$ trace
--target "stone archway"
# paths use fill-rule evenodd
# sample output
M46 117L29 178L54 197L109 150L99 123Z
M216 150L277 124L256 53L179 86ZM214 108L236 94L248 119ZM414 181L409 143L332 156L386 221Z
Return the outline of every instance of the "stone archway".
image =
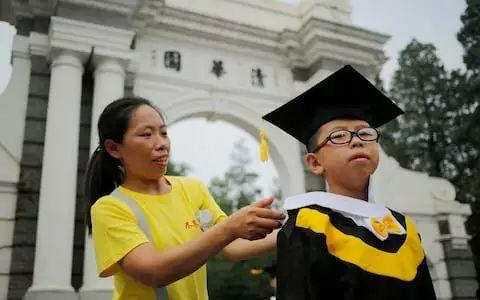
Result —
M277 130L272 130L274 127L261 121L261 116L255 108L248 107L234 100L228 100L224 98L198 94L192 96L180 97L173 104L168 101L163 101L160 95L156 96L147 90L137 89L135 93L150 99L162 109L166 115L168 124L173 124L182 120L194 117L204 117L210 119L216 119L228 122L242 129L256 139L262 127L266 130L270 151L271 158L278 172L282 195L294 195L305 191L304 177L302 164L300 158L300 150L298 144L292 141L292 138Z

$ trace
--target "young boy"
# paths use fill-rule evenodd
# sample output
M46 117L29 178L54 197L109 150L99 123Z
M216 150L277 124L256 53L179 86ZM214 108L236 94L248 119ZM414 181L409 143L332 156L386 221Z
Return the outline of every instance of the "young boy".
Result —
M404 112L351 66L346 66L286 104L263 117L305 144L308 152L305 157L307 166L313 174L324 176L328 192L314 192L298 195L285 200L284 208L288 211L289 219L278 234L277 247L277 300L326 299L436 299L419 235L411 219L380 204L375 203L369 194L370 178L378 165L379 153L378 146L379 134L375 128L393 119Z

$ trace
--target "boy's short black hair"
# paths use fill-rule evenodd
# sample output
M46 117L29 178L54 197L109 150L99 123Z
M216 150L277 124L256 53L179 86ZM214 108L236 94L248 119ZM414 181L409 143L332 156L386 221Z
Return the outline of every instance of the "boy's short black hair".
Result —
M311 153L317 148L318 144L318 139L320 131L318 128L317 131L309 138L307 143L306 145L306 149L308 153Z

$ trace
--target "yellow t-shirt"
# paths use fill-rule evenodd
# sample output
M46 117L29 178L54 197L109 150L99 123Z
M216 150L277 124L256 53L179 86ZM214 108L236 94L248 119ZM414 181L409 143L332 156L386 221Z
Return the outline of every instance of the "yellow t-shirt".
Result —
M119 186L120 191L135 201L141 209L146 219L153 238L155 247L159 251L174 247L193 239L202 233L201 229L195 215L200 210L208 209L212 215L213 224L225 218L225 214L216 203L206 188L200 181L191 178L167 176L167 180L171 185L171 192L163 195L151 195L138 193ZM135 215L126 203L115 197L108 195L99 199L91 208L93 236L98 272L103 277L114 275L114 300L147 300L156 299L154 289L132 279L120 268L119 261L134 248L149 241L138 225ZM202 267L193 273L167 286L169 300L207 300L206 265Z

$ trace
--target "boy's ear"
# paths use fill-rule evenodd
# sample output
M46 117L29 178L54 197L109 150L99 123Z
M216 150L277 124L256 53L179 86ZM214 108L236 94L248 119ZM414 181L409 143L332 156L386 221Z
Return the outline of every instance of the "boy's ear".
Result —
M104 147L108 154L113 157L120 160L121 156L121 155L118 148L119 148L117 143L111 139L106 139L104 143Z
M316 175L322 175L324 172L324 167L323 165L314 153L307 153L305 156L305 161L307 166L312 173Z

